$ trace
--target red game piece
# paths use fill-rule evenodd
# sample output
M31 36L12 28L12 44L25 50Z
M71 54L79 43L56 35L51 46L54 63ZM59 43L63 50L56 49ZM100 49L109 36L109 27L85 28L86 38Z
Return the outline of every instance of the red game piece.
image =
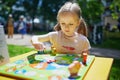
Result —
M87 53L83 53L83 64L86 65L87 59Z

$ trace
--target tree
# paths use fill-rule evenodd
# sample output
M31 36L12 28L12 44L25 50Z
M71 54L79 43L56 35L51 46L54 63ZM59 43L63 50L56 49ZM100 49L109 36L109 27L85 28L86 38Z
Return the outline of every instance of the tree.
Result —
M78 2L82 10L82 13L83 19L84 17L88 24L90 24L97 23L101 21L101 14L103 13L104 9L103 5L102 5L101 1L97 0L99 1L95 0L80 0L76 1Z
M41 15L43 15L45 20L47 20L47 19L51 21L56 21L56 19L57 13L61 6L67 1L69 0L43 0L40 10L39 10Z
M23 5L26 9L27 14L30 15L34 20L34 16L35 17L37 13L37 9L39 1L40 0L25 0L23 3Z
M113 19L117 19L116 20L119 18L120 8L120 0L113 0L110 6L110 10L112 11L112 15Z
M11 9L12 5L17 1L15 0L10 0L12 1L8 0L1 0L0 3L0 16L4 16L2 17L7 18L9 13L13 12L12 11L12 7Z

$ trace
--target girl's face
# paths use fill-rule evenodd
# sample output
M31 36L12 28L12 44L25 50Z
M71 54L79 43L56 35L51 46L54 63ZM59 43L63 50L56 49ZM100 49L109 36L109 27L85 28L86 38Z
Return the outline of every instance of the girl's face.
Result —
M59 15L59 17L58 21L59 21L61 28L62 31L65 35L70 36L74 36L74 34L76 30L76 29L79 25L80 22L78 17L75 13L65 12Z

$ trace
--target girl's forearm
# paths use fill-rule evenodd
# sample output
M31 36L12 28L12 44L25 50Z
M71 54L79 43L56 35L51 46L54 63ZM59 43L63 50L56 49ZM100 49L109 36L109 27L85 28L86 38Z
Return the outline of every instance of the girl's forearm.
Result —
M50 40L49 37L49 35L47 34L43 35L41 35L37 36L37 35L32 37L32 39L33 43L45 42Z
M31 41L34 45L34 43L39 43L38 36L33 36Z

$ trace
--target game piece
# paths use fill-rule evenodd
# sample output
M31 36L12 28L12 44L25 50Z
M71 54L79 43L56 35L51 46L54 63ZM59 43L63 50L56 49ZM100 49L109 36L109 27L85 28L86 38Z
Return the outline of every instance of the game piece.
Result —
M83 64L86 65L87 59L87 53L83 53Z
M56 48L52 46L51 48L52 52L51 54L52 56L56 56Z
M56 47L55 49L52 45L51 50L47 50L45 49L42 51L38 51L38 54L49 54L53 56L57 55L56 54Z
M68 78L77 78L78 77L78 73L81 66L80 62L78 61L74 61L73 63L68 66L68 69L70 73L70 77Z

